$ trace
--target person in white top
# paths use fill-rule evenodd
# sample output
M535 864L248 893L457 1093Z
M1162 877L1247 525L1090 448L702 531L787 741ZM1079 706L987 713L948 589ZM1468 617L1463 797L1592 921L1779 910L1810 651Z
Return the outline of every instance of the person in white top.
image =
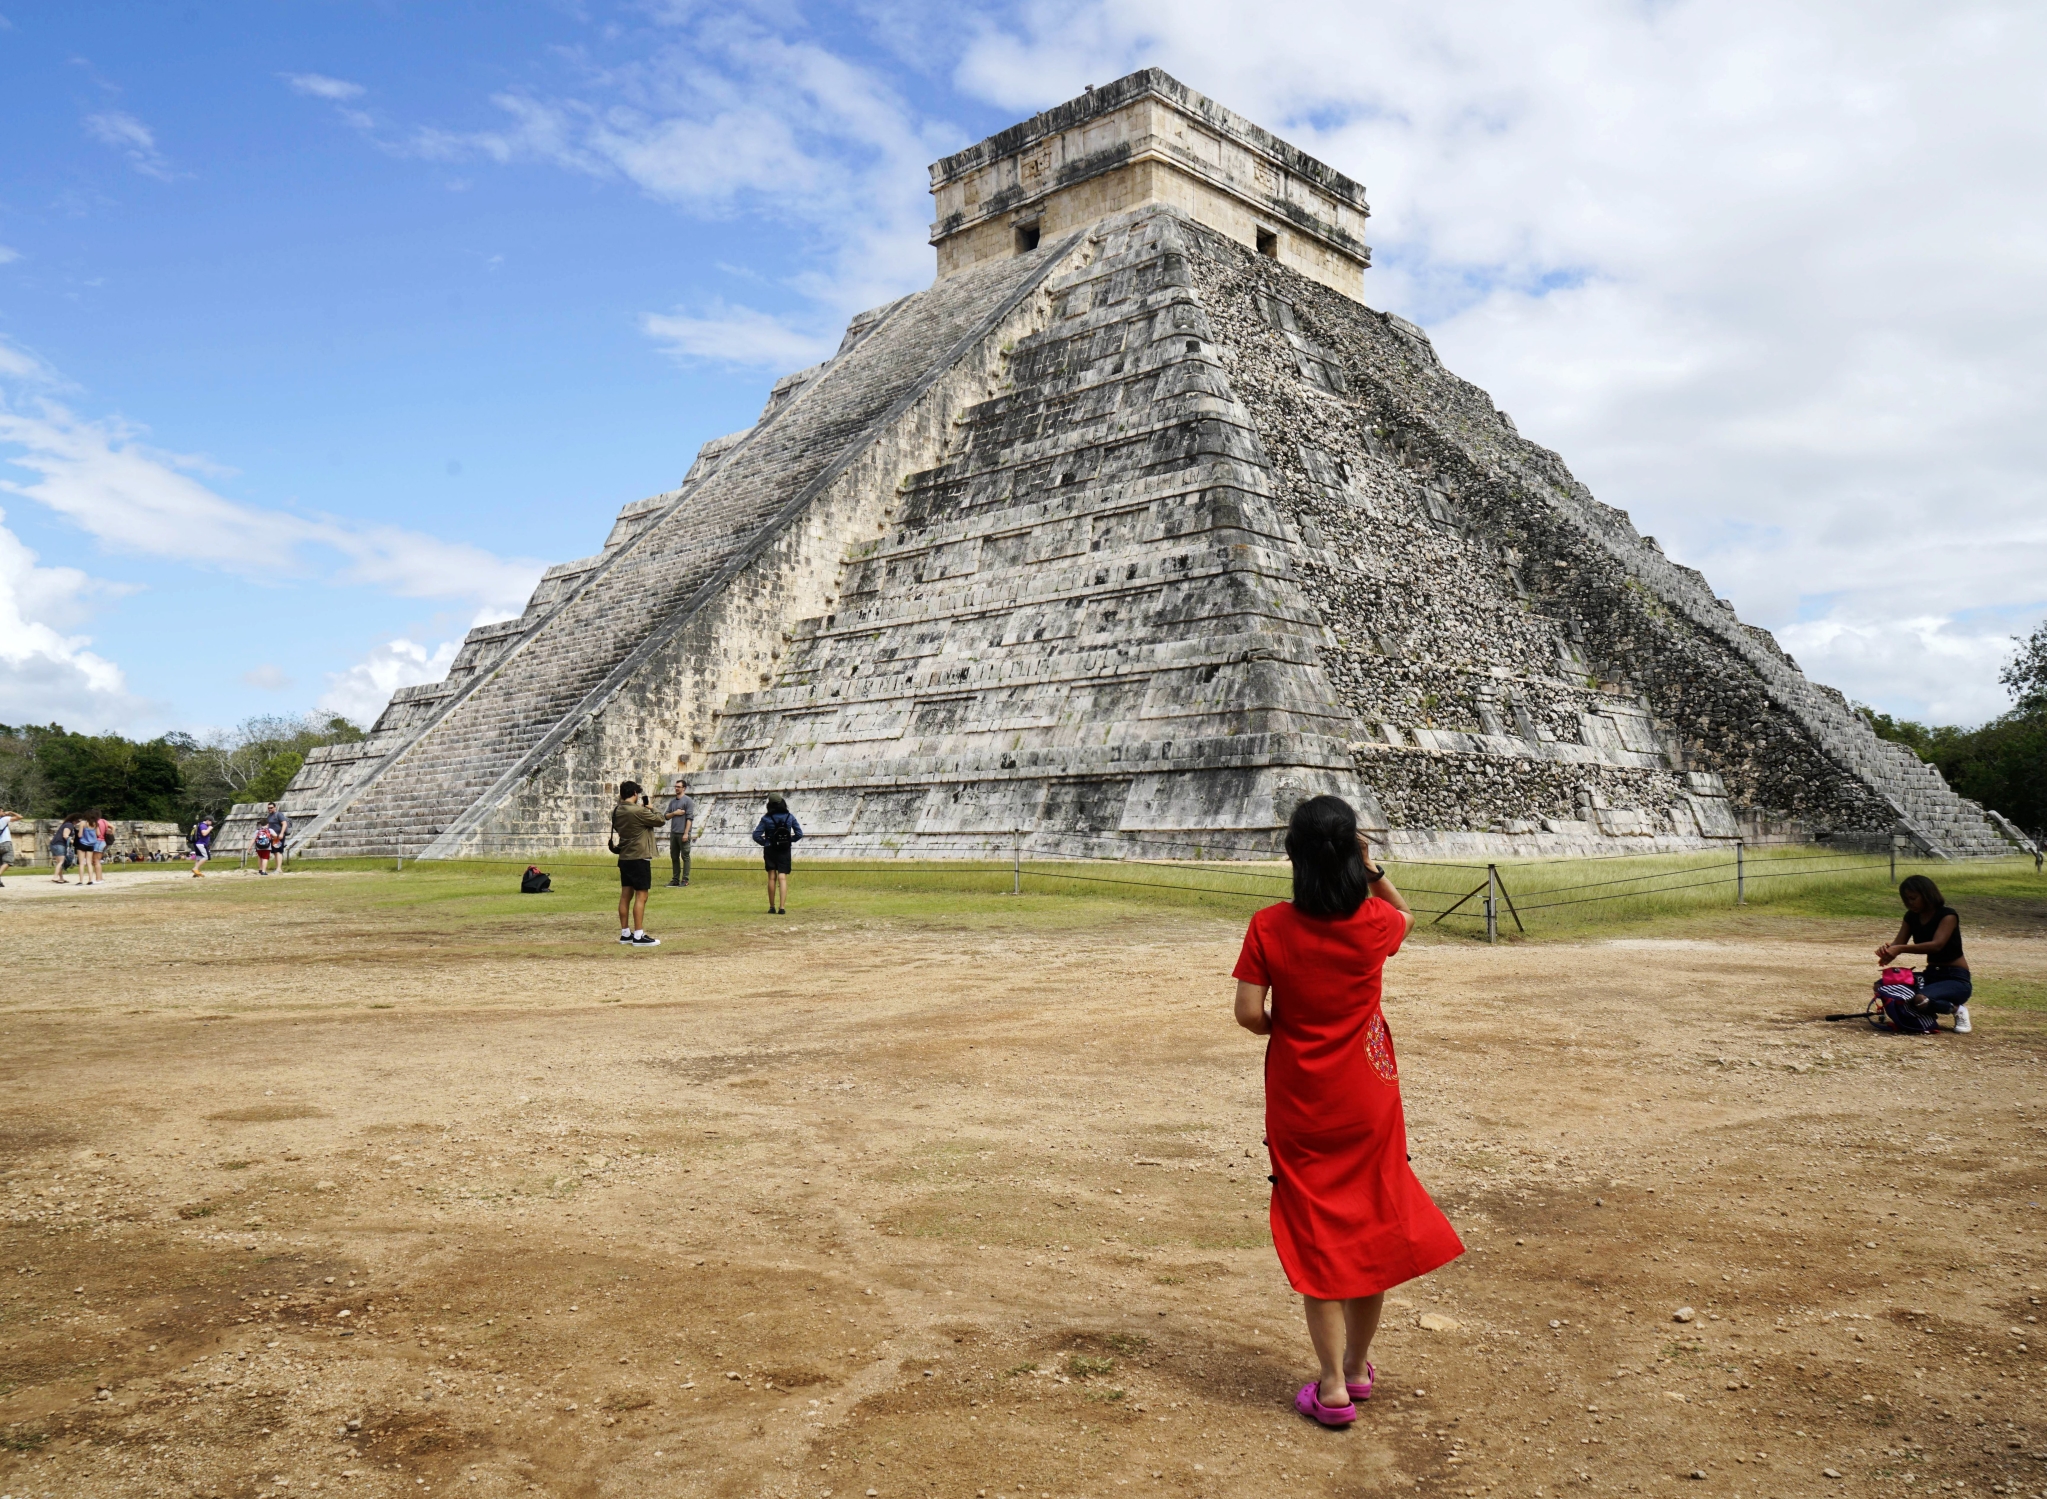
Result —
M13 839L13 828L15 823L21 820L18 814L10 810L0 809L0 876L4 876L6 869L15 862L15 847ZM0 878L0 886L4 886L4 878Z

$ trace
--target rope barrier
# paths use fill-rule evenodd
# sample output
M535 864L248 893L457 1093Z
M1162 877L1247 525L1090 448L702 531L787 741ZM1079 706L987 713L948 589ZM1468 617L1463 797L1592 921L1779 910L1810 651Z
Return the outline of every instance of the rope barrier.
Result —
M1708 861L1538 890L1516 902L1503 877L1510 872L1519 877L1545 865L1670 857L1632 853L1487 865L1380 857L1396 870L1485 870L1490 880L1472 889L1400 884L1420 918L1484 921L1490 938L1492 912L1462 909L1494 884L1518 927L1522 913L1666 895L1761 880L1807 877L1886 868L1884 857L1829 851L1773 855L1764 859L1726 858L1717 848L1699 851ZM1279 890L1161 879L1127 878L1056 867L1060 864L1201 872L1216 880L1291 886L1291 871L1234 867L1226 860L1176 861L1047 851L1006 860L912 861L891 852L887 855L849 856L845 864L826 857L809 861L809 871L818 877L1011 877L1020 885L1027 878L1268 902L1284 898ZM1270 856L1271 850L1188 839L1103 839L1115 851L1134 846L1198 848L1203 854L1242 850ZM449 861L460 865L522 870L534 862L534 855ZM562 850L556 863L595 870L607 867L603 854ZM698 864L699 875L744 877L759 871L723 862ZM1786 839L1738 845L1738 849L1805 847ZM1415 897L1440 897L1451 902L1445 908ZM1713 878L1690 878L1720 870L1732 871Z

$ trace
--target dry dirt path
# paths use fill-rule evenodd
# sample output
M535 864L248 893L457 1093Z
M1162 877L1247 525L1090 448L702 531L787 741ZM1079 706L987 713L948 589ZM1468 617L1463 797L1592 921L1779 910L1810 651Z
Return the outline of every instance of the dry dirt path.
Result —
M1862 934L1780 922L1767 942L1410 948L1389 970L1389 1001L1418 1168L1470 1245L1455 1267L1396 1292L1377 1354L1382 1390L1347 1433L1309 1428L1288 1406L1311 1364L1266 1235L1258 1045L1228 1019L1236 924L1168 915L1047 936L805 923L653 962L627 952L529 958L341 921L284 934L229 903L133 901L83 919L58 902L15 913L0 1065L0 1492L10 1495L281 1495L982 1496L1675 1493L1775 1496L2047 1489L2040 1337L2044 1014L1981 1010L1975 1035L1912 1042L1810 1020L1868 981ZM2047 941L1971 932L1977 967L2047 982ZM111 983L90 989L57 977L87 937ZM287 940L298 960L265 968L246 960Z
M10 903L71 898L88 901L193 879L188 865L155 865L138 869L118 867L109 870L101 883L87 886L73 876L58 884L53 876L36 869L11 868L0 886L0 910ZM232 879L260 877L253 871L240 872L229 869L221 871L219 876Z

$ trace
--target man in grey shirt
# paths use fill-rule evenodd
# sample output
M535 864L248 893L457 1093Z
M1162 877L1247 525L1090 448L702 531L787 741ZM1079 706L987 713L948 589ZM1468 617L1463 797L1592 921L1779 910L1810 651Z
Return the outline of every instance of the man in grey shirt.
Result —
M674 783L673 794L666 804L665 815L668 822L672 872L670 887L686 887L690 881L691 855L690 848L696 809L694 799L687 794L686 780L678 777Z

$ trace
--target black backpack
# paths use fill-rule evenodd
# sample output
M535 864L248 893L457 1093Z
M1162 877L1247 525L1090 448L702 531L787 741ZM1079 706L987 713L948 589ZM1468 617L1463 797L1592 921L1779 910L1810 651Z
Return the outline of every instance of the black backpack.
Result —
M520 893L547 893L551 891L551 877L546 873L541 871L535 866L528 866L521 878Z
M789 850L794 843L788 814L773 814L767 820L767 826L765 830L765 847L770 850L779 852Z

